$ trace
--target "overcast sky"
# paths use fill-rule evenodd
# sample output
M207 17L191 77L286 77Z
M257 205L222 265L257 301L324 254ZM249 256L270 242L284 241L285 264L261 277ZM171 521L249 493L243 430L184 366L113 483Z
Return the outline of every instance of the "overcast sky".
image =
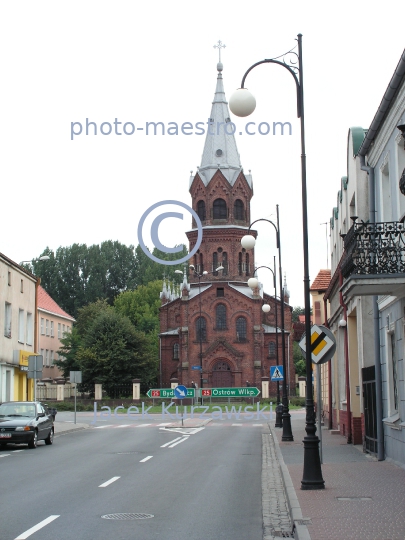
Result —
M132 135L100 135L100 125L105 122L127 122L143 128L147 122L205 123L209 117L216 84L218 53L214 46L220 39L226 46L222 53L224 86L228 100L249 66L262 59L276 57L294 47L297 33L303 33L303 51L308 183L310 277L312 282L319 270L327 266L326 227L335 205L342 175L346 175L346 150L348 129L352 126L369 127L405 45L403 26L403 2L393 1L384 4L359 1L322 2L218 1L191 2L187 1L35 1L3 2L0 7L1 84L1 220L0 251L17 262L37 257L47 246L53 250L76 243L96 244L109 239L128 244L138 245L137 228L141 216L150 205L170 198L190 204L189 175L200 165L205 135L149 135L139 129ZM280 206L282 254L292 305L303 305L303 269L299 122L296 116L295 85L288 71L271 64L254 69L245 83L258 99L255 113L246 122L291 122L292 135L237 135L237 145L245 172L251 170L253 179L252 219L264 218L275 219L276 203ZM276 251L274 230L265 223L258 226L256 264L272 265ZM191 220L187 214L183 225L179 220L165 221L160 240L168 246L187 242L184 231L190 228ZM86 118L98 125L98 135L85 135ZM71 139L71 121L83 124L83 133ZM270 271L259 275L268 292L272 293ZM246 120L231 117L242 129ZM146 244L153 247L146 234Z

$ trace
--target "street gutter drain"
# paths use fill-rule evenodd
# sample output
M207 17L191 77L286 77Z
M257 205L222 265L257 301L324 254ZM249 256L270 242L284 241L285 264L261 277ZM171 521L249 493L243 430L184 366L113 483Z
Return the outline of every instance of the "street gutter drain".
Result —
M109 514L103 515L100 517L104 519L121 520L126 520L145 519L152 518L155 516L154 515L142 513L115 513L113 514Z

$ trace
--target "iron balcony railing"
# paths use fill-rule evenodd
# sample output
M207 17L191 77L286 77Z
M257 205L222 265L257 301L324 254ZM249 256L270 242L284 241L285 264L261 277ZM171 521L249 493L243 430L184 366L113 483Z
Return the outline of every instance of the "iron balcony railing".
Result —
M344 237L345 256L341 266L343 277L346 278L353 274L368 275L405 273L405 227L403 223L399 222L385 222L373 223L355 222Z

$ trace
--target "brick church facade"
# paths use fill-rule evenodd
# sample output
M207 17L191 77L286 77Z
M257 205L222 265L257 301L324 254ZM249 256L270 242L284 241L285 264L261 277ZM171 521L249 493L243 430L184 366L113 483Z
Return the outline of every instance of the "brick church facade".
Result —
M168 387L174 382L190 387L193 380L200 387L241 387L247 383L260 389L263 381L269 381L270 366L282 365L281 300L263 292L261 285L252 292L246 281L255 273L254 250L242 249L241 239L247 232L251 222L250 201L253 195L252 177L243 172L232 129L227 129L230 117L223 87L222 64L219 63L216 89L201 164L195 175L190 178L190 190L193 208L203 224L202 244L185 269L180 290L175 293L165 281L161 293L160 324L160 387ZM288 304L288 293L284 288L285 306L284 311L287 372L287 384L290 383L291 393L295 396L295 373L292 354L291 325L292 308ZM192 229L187 233L190 252L197 241L197 228L193 218ZM270 396L276 396L277 384L270 381ZM262 306L265 302L271 306L270 313L263 313ZM202 364L202 371L194 369ZM257 237L256 231L250 233Z

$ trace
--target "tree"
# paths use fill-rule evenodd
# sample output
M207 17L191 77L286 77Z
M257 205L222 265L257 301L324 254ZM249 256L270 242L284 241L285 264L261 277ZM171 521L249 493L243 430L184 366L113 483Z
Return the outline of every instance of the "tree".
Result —
M148 333L158 329L159 325L159 309L161 304L159 295L162 289L162 280L157 280L151 282L146 285L140 285L134 290L124 292L117 296L114 303L115 309L123 315L127 316L138 330Z
M306 364L301 350L297 342L293 341L293 358L295 369L296 375L299 376L305 376L306 374Z
M66 378L70 376L70 371L76 371L80 370L79 364L77 358L77 353L81 343L81 337L76 327L72 326L71 332L67 333L60 339L62 346L58 351L59 359L54 361L54 364L63 372L63 376Z
M144 382L149 383L149 379L157 373L158 361L153 355L150 344L143 332L137 331L128 318L112 309L101 312L89 327L83 340L82 344L77 353L77 359L83 373L83 384L91 386L96 382L101 383L108 393L115 385L131 383L133 378L139 378Z

